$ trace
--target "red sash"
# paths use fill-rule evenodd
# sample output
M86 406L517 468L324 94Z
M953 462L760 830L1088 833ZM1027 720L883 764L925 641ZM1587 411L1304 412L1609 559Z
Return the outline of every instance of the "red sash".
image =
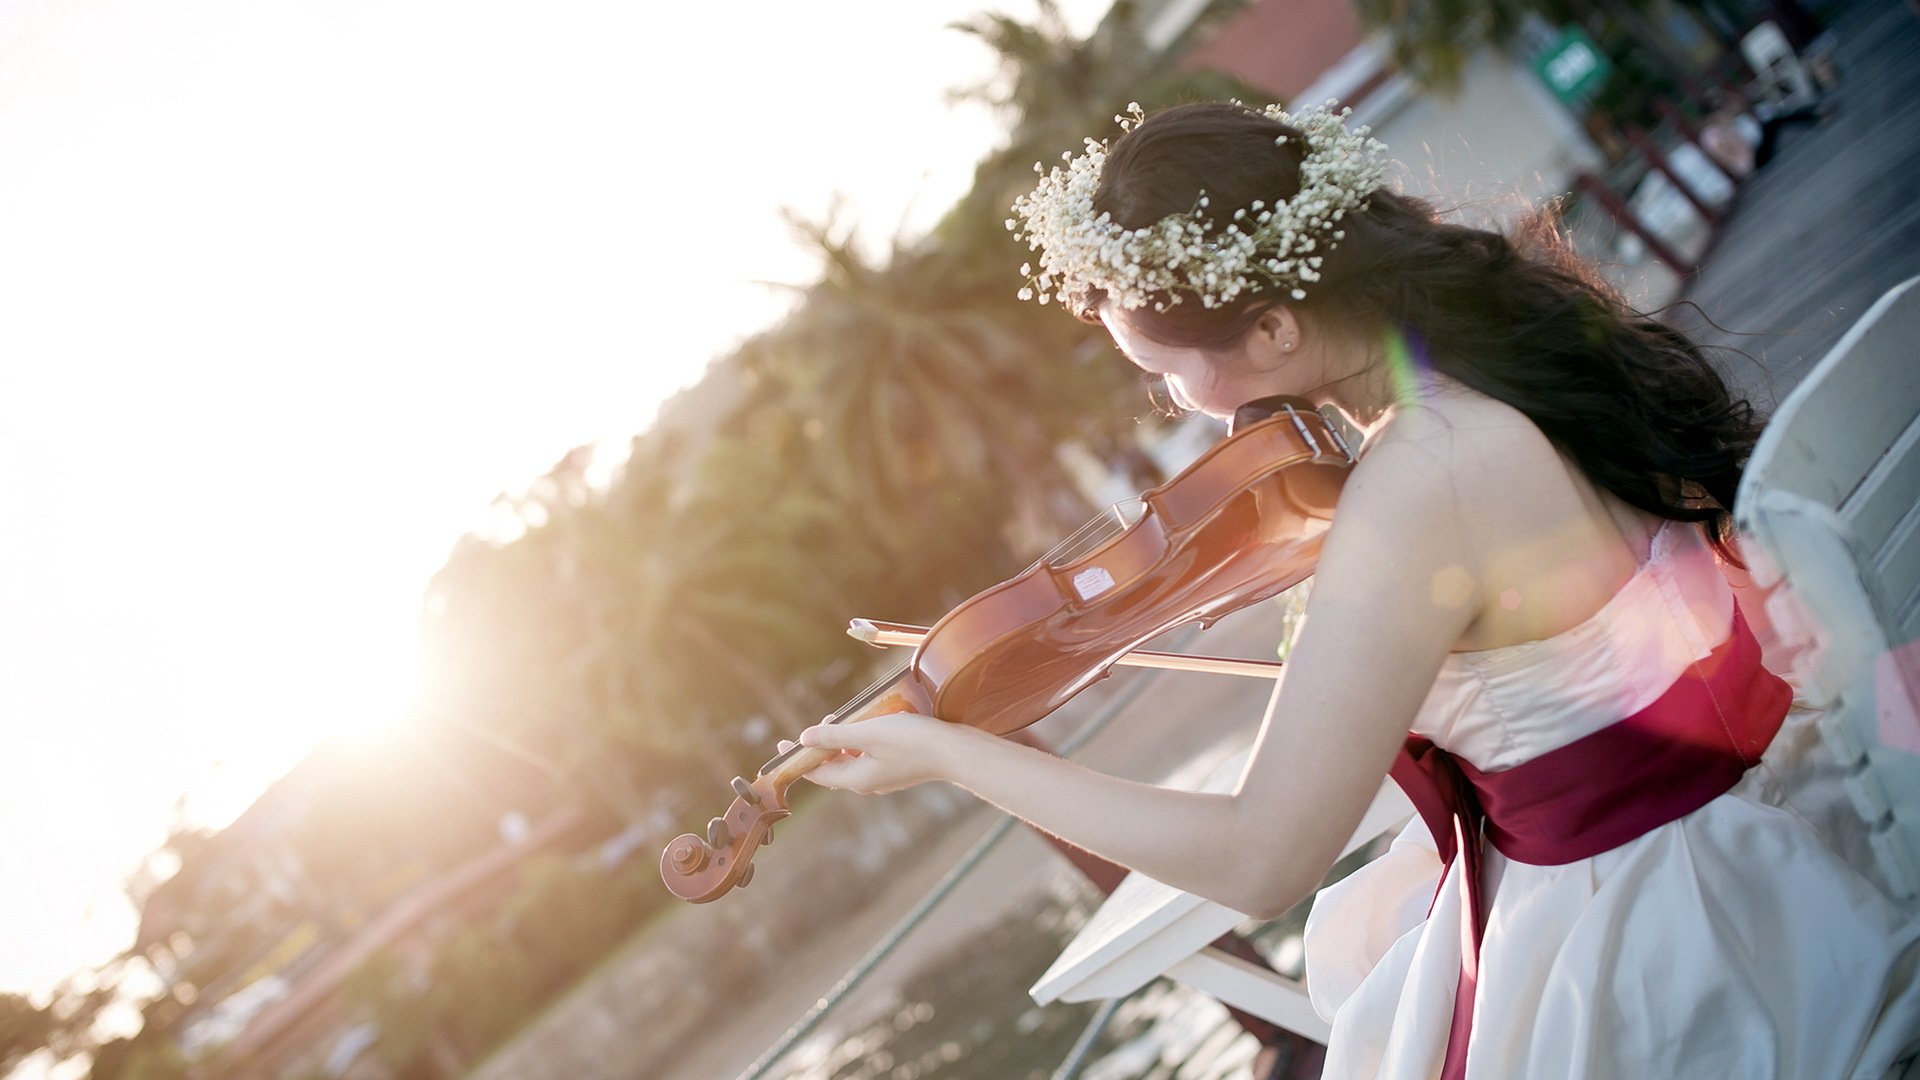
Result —
M1418 736L1410 736L1389 773L1415 806L1432 833L1444 864L1463 857L1462 966L1441 1080L1464 1080L1480 949L1487 918L1479 896L1483 838L1513 861L1538 865L1565 864L1597 855L1689 814L1729 790L1758 759L1780 727L1791 700L1791 688L1761 666L1759 646L1736 606L1728 639L1689 669L1652 704L1619 722L1511 768L1486 773Z

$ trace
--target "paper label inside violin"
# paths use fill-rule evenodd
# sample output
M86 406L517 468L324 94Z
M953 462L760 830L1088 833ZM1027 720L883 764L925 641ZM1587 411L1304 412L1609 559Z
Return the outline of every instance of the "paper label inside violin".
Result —
M1072 580L1074 588L1082 600L1090 600L1114 588L1116 583L1111 573L1103 567L1091 566L1077 573Z

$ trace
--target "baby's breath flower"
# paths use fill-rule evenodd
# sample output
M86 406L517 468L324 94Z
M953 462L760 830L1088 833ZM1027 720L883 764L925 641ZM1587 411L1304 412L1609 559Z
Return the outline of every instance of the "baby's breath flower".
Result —
M1036 163L1041 179L1034 191L1015 200L1013 210L1024 226L1009 218L1008 228L1039 253L1040 275L1034 280L1030 263L1020 270L1037 288L1021 289L1020 299L1057 300L1076 306L1096 288L1130 310L1150 304L1161 312L1190 292L1208 309L1231 301L1244 292L1280 287L1296 300L1305 299L1302 284L1320 280L1321 252L1346 235L1331 227L1350 210L1361 209L1385 179L1385 148L1361 126L1350 132L1343 126L1350 109L1334 113L1327 109L1311 108L1292 116L1279 106L1267 106L1262 113L1301 132L1306 151L1299 168L1301 188L1291 200L1256 201L1213 235L1206 225L1209 196L1200 192L1193 211L1173 214L1141 229L1121 229L1106 212L1094 216L1092 202L1107 154L1106 143L1087 138L1083 156L1063 155L1065 166L1046 170ZM1115 118L1123 131L1130 131L1146 118L1137 103L1130 103L1126 114ZM1250 230L1233 223L1251 220Z

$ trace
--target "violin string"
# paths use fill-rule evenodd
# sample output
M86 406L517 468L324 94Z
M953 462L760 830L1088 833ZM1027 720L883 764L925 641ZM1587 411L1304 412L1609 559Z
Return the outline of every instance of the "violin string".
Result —
M858 714L865 707L895 685L907 667L908 663L902 663L875 681L835 711L822 719L821 723L835 724L845 722ZM758 775L763 775L795 756L803 748L796 743L760 767Z
M894 686L909 664L902 663L871 684L838 710L824 718L822 723L842 723Z
M1028 566L1029 571L1041 566L1059 566L1074 560L1125 530L1129 526L1128 515L1130 510L1137 509L1141 500L1136 497L1110 506L1096 515Z

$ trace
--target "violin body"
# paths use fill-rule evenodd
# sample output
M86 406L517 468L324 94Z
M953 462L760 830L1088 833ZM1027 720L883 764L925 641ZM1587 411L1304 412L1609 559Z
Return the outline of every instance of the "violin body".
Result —
M1351 459L1325 420L1310 409L1271 419L1216 445L1178 476L1141 496L1142 514L1125 531L1081 554L1049 555L1019 575L965 600L935 624L908 664L932 698L932 715L1001 734L1027 727L1108 674L1117 658L1175 627L1199 620L1204 624L1278 594L1310 575Z
M896 712L916 712L1006 735L1042 719L1107 673L1119 658L1170 629L1195 621L1205 624L1277 594L1311 575L1342 484L1355 459L1337 431L1304 400L1268 399L1252 424L1237 418L1234 432L1177 476L1078 533L1020 574L961 603L932 626L904 668L868 689L826 721L840 723ZM792 782L831 756L833 751L795 746L766 763L753 781L734 779L735 800L701 835L675 837L661 856L661 874L671 893L691 902L708 902L751 879L753 853L771 838L771 824L791 814L786 793Z

